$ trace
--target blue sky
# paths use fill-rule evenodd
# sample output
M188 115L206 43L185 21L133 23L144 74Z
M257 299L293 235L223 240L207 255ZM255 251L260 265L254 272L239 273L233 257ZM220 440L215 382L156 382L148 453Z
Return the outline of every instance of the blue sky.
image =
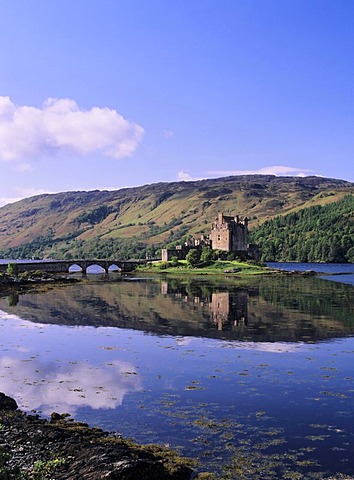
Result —
M162 181L188 180L244 173L268 173L297 175L312 174L354 181L354 1L348 0L7 0L0 2L0 153L1 205L13 199L45 192L118 188Z

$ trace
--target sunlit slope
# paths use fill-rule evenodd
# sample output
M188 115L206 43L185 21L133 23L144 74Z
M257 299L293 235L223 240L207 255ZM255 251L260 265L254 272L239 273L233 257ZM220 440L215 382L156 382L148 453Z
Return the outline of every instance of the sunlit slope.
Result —
M183 234L199 235L201 233L209 233L210 224L219 211L249 217L251 228L256 226L268 219L306 206L333 202L350 192L354 192L354 184L346 181L316 177L283 177L250 175L186 182L160 183L112 191L68 192L34 197L0 208L0 250L5 251L10 248L37 243L42 246L41 253L53 253L53 248L45 245L55 245L56 251L61 255L70 250L73 241L81 245L98 239L107 242L117 242L130 239L149 245L161 246Z

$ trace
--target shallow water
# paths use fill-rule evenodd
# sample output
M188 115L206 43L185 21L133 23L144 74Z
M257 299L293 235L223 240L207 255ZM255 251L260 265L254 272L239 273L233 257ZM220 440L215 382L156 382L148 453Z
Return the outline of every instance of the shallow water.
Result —
M130 436L139 442L166 444L200 460L199 470L208 470L238 478L322 478L337 471L354 475L354 416L352 408L354 393L354 291L353 286L314 278L254 278L248 282L214 278L172 279L130 277L111 274L108 278L92 276L84 283L54 288L44 293L16 295L0 299L0 390L14 397L22 408L48 415L53 411L71 413L76 419Z
M270 262L266 264L273 268L277 268L289 271L294 270L302 271L311 270L318 273L322 274L321 278L328 280L354 285L354 264L350 263L322 263L308 263L286 262Z

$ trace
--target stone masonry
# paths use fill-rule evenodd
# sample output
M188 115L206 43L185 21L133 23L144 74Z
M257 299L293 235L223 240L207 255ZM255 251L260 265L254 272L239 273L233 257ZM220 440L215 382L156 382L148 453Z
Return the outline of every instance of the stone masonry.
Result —
M203 237L199 240L194 239L189 244L179 245L172 249L162 249L162 261L168 261L175 257L179 260L185 259L186 255L192 248L199 249L206 247L223 252L232 252L244 259L248 259L259 260L259 251L256 245L250 245L248 242L248 217L241 220L239 216L229 216L219 212L218 216L212 224L210 234L208 238Z

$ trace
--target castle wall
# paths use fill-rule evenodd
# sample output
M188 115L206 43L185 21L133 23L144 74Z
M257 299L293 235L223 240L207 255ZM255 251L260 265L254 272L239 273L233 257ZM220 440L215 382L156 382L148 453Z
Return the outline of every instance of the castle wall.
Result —
M244 222L239 221L239 217L226 216L221 213L219 213L217 220L212 224L210 237L212 242L212 248L224 251L239 252L247 252L248 244L248 223L246 218Z
M176 248L166 249L162 249L161 253L161 257L162 261L169 261L174 257L175 257L179 260L183 260L187 257L186 256L191 249L201 250L202 249L202 245L182 245L184 246L179 246Z
M210 237L212 244L212 249L215 250L230 251L230 232L228 228L228 225L224 223L222 224L215 222L212 226Z
M189 249L187 248L180 248L178 249L162 249L161 253L161 257L162 261L169 261L174 257L175 257L179 260L181 260L185 259L187 252L188 254Z
M238 251L247 251L248 245L248 230L246 225L237 223L238 224L231 224L232 228L231 240L231 246L230 250L235 252Z

